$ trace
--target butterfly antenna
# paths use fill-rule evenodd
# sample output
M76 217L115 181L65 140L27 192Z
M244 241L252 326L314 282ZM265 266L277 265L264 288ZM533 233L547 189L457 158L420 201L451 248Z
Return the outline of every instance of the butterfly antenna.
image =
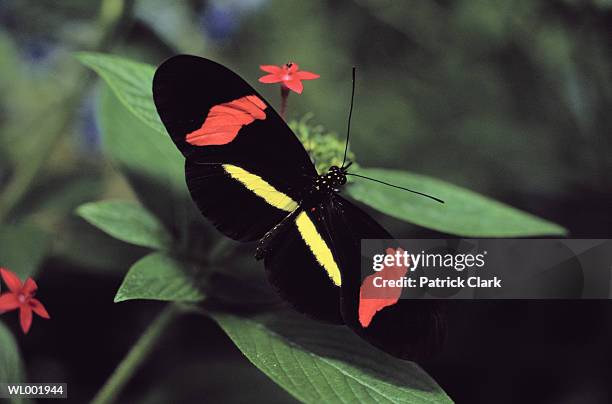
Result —
M349 175L365 179L386 185L395 188L400 189L416 194L429 198L440 203L445 203L444 201L440 199L427 194L416 191L406 188L392 184L379 180L361 175L357 174L350 173L346 173L344 174Z
M356 69L353 65L352 72L352 90L351 97L349 114L348 118L347 131L345 147L342 165L343 169L346 161L347 154L349 142L350 132L351 121L354 101L355 87L355 83Z

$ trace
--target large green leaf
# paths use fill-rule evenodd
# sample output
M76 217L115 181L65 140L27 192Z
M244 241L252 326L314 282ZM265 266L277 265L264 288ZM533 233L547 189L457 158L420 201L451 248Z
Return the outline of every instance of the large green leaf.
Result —
M152 81L154 73L154 67L149 65L132 61L118 56L98 53L83 52L77 54L77 58L83 63L98 73L113 90L118 99L135 115L148 125L159 133L166 134L166 131L157 114L152 97Z
M0 383L18 383L23 382L24 374L23 366L18 347L16 342L11 332L0 322ZM8 401L11 403L22 403L24 400L16 398Z
M108 234L118 239L132 244L155 249L167 249L171 244L172 238L158 219L138 204L128 201L109 200L99 202L87 203L77 208L77 213L91 224L99 228Z
M105 152L124 169L149 177L154 181L160 182L165 186L175 189L185 190L184 179L184 160L166 132L161 133L153 131L140 120L134 119L134 115L121 103L117 101L117 96L110 91L105 85L101 90L98 102L98 116L102 132L103 147ZM152 100L147 101L152 104Z
M130 269L116 295L115 302L138 299L146 299L167 301L194 302L200 301L205 297L195 285L192 271L185 264L169 256L161 253L152 253L135 263Z
M355 199L393 217L445 233L469 237L519 237L543 235L566 235L566 230L560 226L463 188L426 176L395 170L361 167L358 172L359 174L387 181L394 184L429 194L444 200L444 204L394 188L373 183L366 180L356 181L347 188L349 195Z
M102 132L103 147L106 155L115 163L126 176L142 203L168 226L180 225L188 217L193 217L193 204L189 199L184 177L184 159L167 134L154 131L140 120L134 118L133 114L121 103L108 87L104 86L101 90L98 105L98 115Z
M273 380L301 401L308 403L334 402L411 403L447 403L452 401L445 393L419 366L414 363L393 358L377 350L359 339L346 328L322 324L288 312L251 319L243 318L223 313L213 313L213 317L248 359Z

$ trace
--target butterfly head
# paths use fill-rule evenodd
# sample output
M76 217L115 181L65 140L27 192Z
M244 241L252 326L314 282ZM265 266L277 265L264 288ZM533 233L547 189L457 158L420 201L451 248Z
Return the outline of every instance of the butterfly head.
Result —
M322 178L331 188L336 189L346 184L347 180L346 175L346 168L341 168L337 166L331 166L327 174L323 175Z

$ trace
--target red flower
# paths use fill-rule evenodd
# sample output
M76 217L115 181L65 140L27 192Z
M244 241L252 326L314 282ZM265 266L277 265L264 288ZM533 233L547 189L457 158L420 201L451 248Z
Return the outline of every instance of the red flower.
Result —
M312 80L321 77L317 74L305 71L299 71L299 66L294 63L288 63L282 66L266 65L260 66L260 69L270 74L264 76L258 79L261 83L282 83L281 85L299 94L302 94L303 87L302 80Z
M33 278L28 278L23 285L18 276L4 268L0 268L0 274L10 291L0 295L0 313L20 309L20 322L23 332L27 334L32 324L32 312L46 319L51 318L48 313L40 301L34 298L35 293L38 287Z

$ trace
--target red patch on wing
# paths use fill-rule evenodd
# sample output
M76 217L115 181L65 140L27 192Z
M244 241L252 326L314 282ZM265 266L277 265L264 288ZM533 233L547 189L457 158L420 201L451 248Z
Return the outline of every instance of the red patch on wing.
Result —
M186 135L186 141L190 144L197 146L222 145L229 143L235 138L242 127L251 123L256 120L264 120L266 117L265 110L267 106L261 99L254 95L249 95L229 102L213 106L210 110L202 126L198 129Z
M401 295L403 288L399 287L379 287L375 286L375 278L381 277L384 280L399 280L408 272L408 265L401 265L385 266L383 269L373 274L366 277L362 283L360 290L359 311L359 321L362 327L367 328L370 324L375 314L386 307L396 304ZM386 254L395 256L396 250L388 247ZM404 251L400 248L398 250L402 255ZM381 284L379 280L376 284Z

